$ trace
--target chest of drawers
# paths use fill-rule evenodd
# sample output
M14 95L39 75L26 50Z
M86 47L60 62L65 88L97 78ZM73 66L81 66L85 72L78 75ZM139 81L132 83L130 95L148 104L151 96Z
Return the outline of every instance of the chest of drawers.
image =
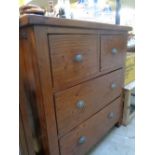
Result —
M20 18L20 146L21 154L26 155L84 155L115 125L121 122L122 116L122 92L124 68L124 63L126 52L127 35L131 27L118 26L114 25L79 21L53 18L31 15L26 15Z

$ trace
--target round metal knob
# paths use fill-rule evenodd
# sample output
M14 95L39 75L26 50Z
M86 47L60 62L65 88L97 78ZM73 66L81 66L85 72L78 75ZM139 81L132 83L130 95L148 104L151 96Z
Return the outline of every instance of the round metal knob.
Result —
M79 109L83 109L85 106L85 102L83 100L79 100L78 102L77 100L76 107Z
M85 136L81 136L78 141L78 144L84 144L86 141L86 137Z
M76 56L75 54L74 61L77 62L82 62L83 60L83 56L81 54L77 54Z
M116 48L112 48L112 54L114 55L118 53L118 50Z
M108 114L108 118L111 119L113 119L115 115L113 114L115 113L111 112Z
M112 89L115 89L117 87L116 83L112 83L111 86Z

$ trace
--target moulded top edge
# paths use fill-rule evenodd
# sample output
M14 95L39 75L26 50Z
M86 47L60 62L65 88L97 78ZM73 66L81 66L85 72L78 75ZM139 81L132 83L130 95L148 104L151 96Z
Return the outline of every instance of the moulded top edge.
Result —
M131 31L132 29L132 27L127 26L123 26L112 24L102 23L98 22L86 21L77 20L69 19L63 19L51 17L49 17L38 15L21 15L19 19L19 26L21 27L31 25L43 25L64 27L80 28L95 29L101 29L112 30L127 31Z

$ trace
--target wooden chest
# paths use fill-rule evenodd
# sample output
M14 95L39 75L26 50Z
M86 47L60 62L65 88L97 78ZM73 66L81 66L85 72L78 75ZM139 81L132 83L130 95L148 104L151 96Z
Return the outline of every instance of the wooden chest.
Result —
M20 18L20 150L22 155L84 155L115 125L121 122L123 113L122 96L122 92L124 77L124 64L126 52L127 37L128 31L132 29L128 27L106 24L53 18L31 15L25 15Z

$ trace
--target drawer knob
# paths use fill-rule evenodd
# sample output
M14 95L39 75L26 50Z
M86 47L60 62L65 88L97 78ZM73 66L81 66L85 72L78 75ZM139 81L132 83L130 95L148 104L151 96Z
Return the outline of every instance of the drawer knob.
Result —
M76 107L79 109L83 109L85 106L85 102L83 100L79 100L78 102L77 100Z
M115 115L113 114L115 113L111 112L108 114L108 118L111 119L113 119Z
M112 83L111 86L112 89L115 89L117 87L116 83Z
M79 144L84 144L86 141L86 137L85 136L81 136L78 141Z
M118 53L118 50L116 48L112 48L112 54L114 55Z
M74 61L77 62L82 62L83 61L83 57L82 54L77 54L76 56L75 54Z

